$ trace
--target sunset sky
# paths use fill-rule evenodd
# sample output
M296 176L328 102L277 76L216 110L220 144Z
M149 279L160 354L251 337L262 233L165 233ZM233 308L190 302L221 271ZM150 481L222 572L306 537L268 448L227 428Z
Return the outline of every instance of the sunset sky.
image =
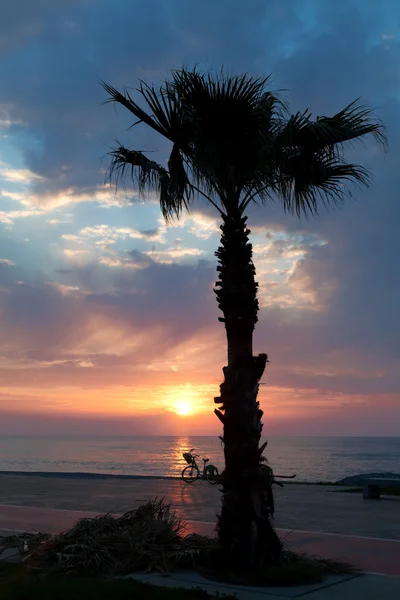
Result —
M255 352L267 352L271 361L264 375L260 392L266 435L400 435L400 155L400 6L398 0L147 0L0 0L0 349L0 433L219 434L220 426L212 411L226 360L224 331L213 294L219 227L217 213L200 201L189 215L166 227L154 196L143 205L129 183L117 193L103 185L106 154L116 139L166 159L167 144L141 127L129 131L130 114L102 103L106 96L98 81L103 80L118 88L137 86L139 77L155 84L173 68L196 64L206 69L224 65L229 72L273 73L271 86L286 98L294 112L309 107L314 115L330 115L358 97L376 108L388 131L390 150L386 156L374 143L354 147L348 157L366 166L374 175L371 189L354 191L354 200L341 209L306 222L284 215L279 205L248 210L262 307L255 337Z

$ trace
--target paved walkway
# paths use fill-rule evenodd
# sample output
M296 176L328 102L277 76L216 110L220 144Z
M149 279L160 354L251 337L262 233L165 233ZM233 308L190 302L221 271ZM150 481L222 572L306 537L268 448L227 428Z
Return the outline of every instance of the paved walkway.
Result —
M296 530L278 529L279 536L288 543L292 549L333 559L347 561L353 564L364 572L371 572L389 575L400 576L400 541L361 537ZM72 527L79 518L90 518L96 516L97 512L62 510L0 505L0 530L39 531L51 533L57 533ZM188 533L193 532L212 535L215 524L210 522L188 521Z
M400 498L388 497L377 501L363 500L360 494L342 492L341 488L314 485L288 484L282 489L276 488L276 526L281 537L287 541L291 548L324 557L351 562L364 572L381 574L327 582L312 589L298 588L235 590L221 589L224 593L235 592L240 600L265 600L279 596L285 598L306 597L315 600L392 600L400 597L400 578L391 576L400 576ZM217 488L203 481L190 485L178 480L101 478L38 476L0 474L0 529L56 532L70 528L80 517L91 517L108 512L120 514L133 509L152 498L164 498L188 523L188 530L211 535L220 505L221 495ZM177 573L169 579L159 578L158 584L194 586L194 581L183 581ZM203 587L212 591L212 583L201 583Z
M0 475L0 500L2 504L71 510L80 510L101 513L109 512L122 513L132 509L151 498L165 498L184 519L190 520L214 522L220 507L220 493L216 487L204 482L185 484L180 480L140 479L92 479L7 475ZM330 486L286 484L284 488L275 488L276 514L275 525L280 528L312 531L400 540L400 497L387 497L378 501L364 500L360 494L342 492L340 488Z
M314 600L397 600L400 596L400 578L383 577L379 575L367 575L352 577L333 576L325 579L323 583L319 584L291 587L281 587L275 588L271 587L259 588L216 583L203 578L199 574L187 572L183 573L174 573L169 577L165 577L159 574L150 574L134 575L135 579L161 586L193 588L201 587L211 595L231 594L238 600L273 600L279 598L298 598Z

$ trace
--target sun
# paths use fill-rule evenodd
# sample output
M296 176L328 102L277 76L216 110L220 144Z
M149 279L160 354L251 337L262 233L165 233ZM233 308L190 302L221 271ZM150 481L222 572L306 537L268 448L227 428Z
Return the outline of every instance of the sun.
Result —
M189 415L192 411L191 403L186 400L181 400L176 402L175 407L175 413L181 416L185 416Z

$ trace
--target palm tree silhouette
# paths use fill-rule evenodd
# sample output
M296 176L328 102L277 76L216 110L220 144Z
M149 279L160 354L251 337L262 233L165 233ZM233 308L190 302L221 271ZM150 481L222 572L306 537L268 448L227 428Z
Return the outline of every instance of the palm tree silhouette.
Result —
M262 463L265 444L260 447L262 411L257 400L259 383L267 362L267 354L253 355L253 334L259 309L251 245L245 212L251 202L266 205L271 201L280 201L289 213L308 216L317 215L320 205L328 207L342 203L350 193L347 184L368 185L369 173L361 166L346 162L343 151L345 144L372 134L378 142L385 143L384 129L372 112L355 101L333 116L313 118L308 110L290 115L286 106L277 95L268 90L269 78L259 78L244 74L238 76L184 69L171 71L171 77L157 88L141 82L137 91L146 108L141 107L126 89L123 94L112 86L102 83L109 96L108 102L115 102L125 107L142 123L170 141L171 149L166 167L156 162L141 151L118 145L111 153L109 179L117 183L120 178L129 174L141 193L151 190L157 192L165 220L180 216L200 195L213 205L221 219L221 243L216 253L219 273L215 291L227 337L227 362L215 412L223 425L225 467L221 481L223 494L218 526L219 542L224 553L238 564L256 566L278 560L282 546L269 520L273 508L272 471Z

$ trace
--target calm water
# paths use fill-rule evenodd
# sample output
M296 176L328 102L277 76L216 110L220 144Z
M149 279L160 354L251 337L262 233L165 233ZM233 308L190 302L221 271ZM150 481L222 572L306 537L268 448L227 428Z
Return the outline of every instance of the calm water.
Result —
M200 455L209 457L218 467L222 468L223 458L221 443L217 437L77 437L64 436L52 437L0 436L0 471L84 472L134 475L159 475L178 476L185 464L181 453L194 447ZM400 472L400 438L318 438L270 437L267 458L277 474L288 474L297 473L297 479L303 481L334 481L350 475L366 472Z

